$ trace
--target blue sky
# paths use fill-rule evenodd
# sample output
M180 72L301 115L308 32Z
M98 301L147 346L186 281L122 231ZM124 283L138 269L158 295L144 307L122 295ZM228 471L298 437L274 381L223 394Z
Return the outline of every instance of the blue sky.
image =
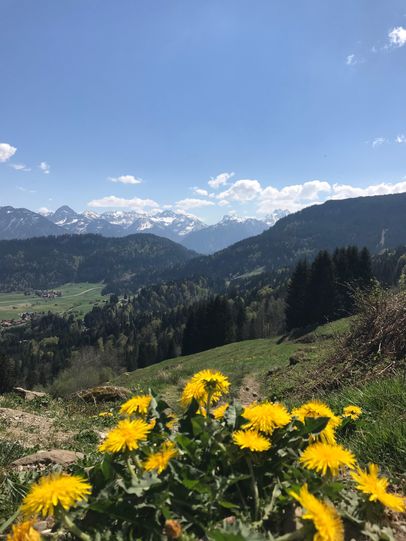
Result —
M211 223L228 212L259 216L278 208L296 209L329 198L406 191L406 5L404 0L148 0L0 0L0 205L55 209L65 203L76 209L106 210L111 207L150 211L168 207L188 211Z

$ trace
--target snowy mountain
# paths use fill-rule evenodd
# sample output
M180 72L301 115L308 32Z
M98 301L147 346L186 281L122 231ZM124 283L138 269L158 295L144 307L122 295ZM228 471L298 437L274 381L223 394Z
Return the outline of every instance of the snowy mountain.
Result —
M180 242L182 238L192 232L201 230L207 226L196 217L192 215L168 210L157 213L143 216L135 220L126 230L126 234L139 232L150 233L165 237Z
M269 217L268 221L251 218L245 218L232 215L227 215L218 223L197 231L192 232L181 241L184 246L204 254L209 254L223 249L239 241L252 236L258 235L275 223L276 217L272 222L272 217Z
M60 235L65 233L64 229L58 226L39 214L24 208L15 208L10 206L0 207L0 239L4 240L15 239L23 239L35 237L54 235Z
M79 234L92 233L110 237L123 236L122 231L120 226L111 223L104 219L94 212L87 211L82 214L79 214L66 205L59 208L53 213L47 215L47 218L56 225L63 228L68 232L74 234Z
M251 218L245 218L232 215L226 216L217 224L208 226L196 217L183 212L168 210L148 214L134 211L111 211L100 214L89 210L79 214L68 206L63 205L54 212L47 212L41 215L25 209L15 209L11 207L0 208L0 239L25 238L36 236L56 235L65 233L76 234L84 234L88 233L99 234L106 237L121 237L138 233L149 233L164 237L182 244L186 247L205 254L212 253L250 236L256 235L273 225L281 217L285 216L288 212L278 210L262 220Z
M271 213L267 215L263 218L263 221L269 226L267 227L272 227L277 221L291 213L287 210L277 209Z

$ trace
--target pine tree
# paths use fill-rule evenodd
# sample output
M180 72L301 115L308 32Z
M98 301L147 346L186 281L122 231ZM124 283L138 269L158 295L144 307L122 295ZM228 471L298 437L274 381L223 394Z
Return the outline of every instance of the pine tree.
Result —
M309 283L309 269L306 259L298 262L289 282L286 301L286 326L288 330L295 328L300 328L308 323L307 304L307 291Z
M308 291L307 303L307 311L309 315L308 323L314 324L324 323L334 319L336 306L336 286L333 263L331 257L327 251L321 251L316 257L311 267Z

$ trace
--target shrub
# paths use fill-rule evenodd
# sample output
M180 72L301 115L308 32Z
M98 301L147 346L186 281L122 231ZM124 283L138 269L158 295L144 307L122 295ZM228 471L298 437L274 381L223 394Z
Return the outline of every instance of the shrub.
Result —
M345 535L355 539L394 539L385 522L384 506L398 512L405 509L405 499L388 491L388 481L380 475L377 466L371 464L367 470L361 469L352 453L336 442L337 431L353 429L362 410L349 404L339 416L326 405L317 401L309 402L289 412L283 404L268 402L251 404L243 408L239 403L221 402L229 389L228 379L221 373L203 369L186 383L181 399L184 413L177 419L166 403L152 394L133 397L120 408L122 419L109 433L99 447L100 459L82 471L78 465L73 475L62 474L45 477L31 487L22 504L22 511L28 519L54 514L56 530L67 529L74 537L85 541L134 540L153 541L163 539L230 541L256 540L291 541L296 540L343 541ZM9 540L22 539L22 533L31 531L33 522L16 524Z

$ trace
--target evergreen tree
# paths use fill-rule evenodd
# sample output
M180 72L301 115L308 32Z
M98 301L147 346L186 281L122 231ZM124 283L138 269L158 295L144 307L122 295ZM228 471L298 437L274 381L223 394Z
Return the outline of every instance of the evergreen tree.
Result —
M307 305L309 280L309 269L306 259L298 262L289 282L286 300L286 326L288 330L301 327L308 323L308 309Z
M324 323L334 319L336 307L336 286L333 262L331 257L327 251L320 251L312 264L311 269L308 290L307 304L309 316L309 323L314 324Z

